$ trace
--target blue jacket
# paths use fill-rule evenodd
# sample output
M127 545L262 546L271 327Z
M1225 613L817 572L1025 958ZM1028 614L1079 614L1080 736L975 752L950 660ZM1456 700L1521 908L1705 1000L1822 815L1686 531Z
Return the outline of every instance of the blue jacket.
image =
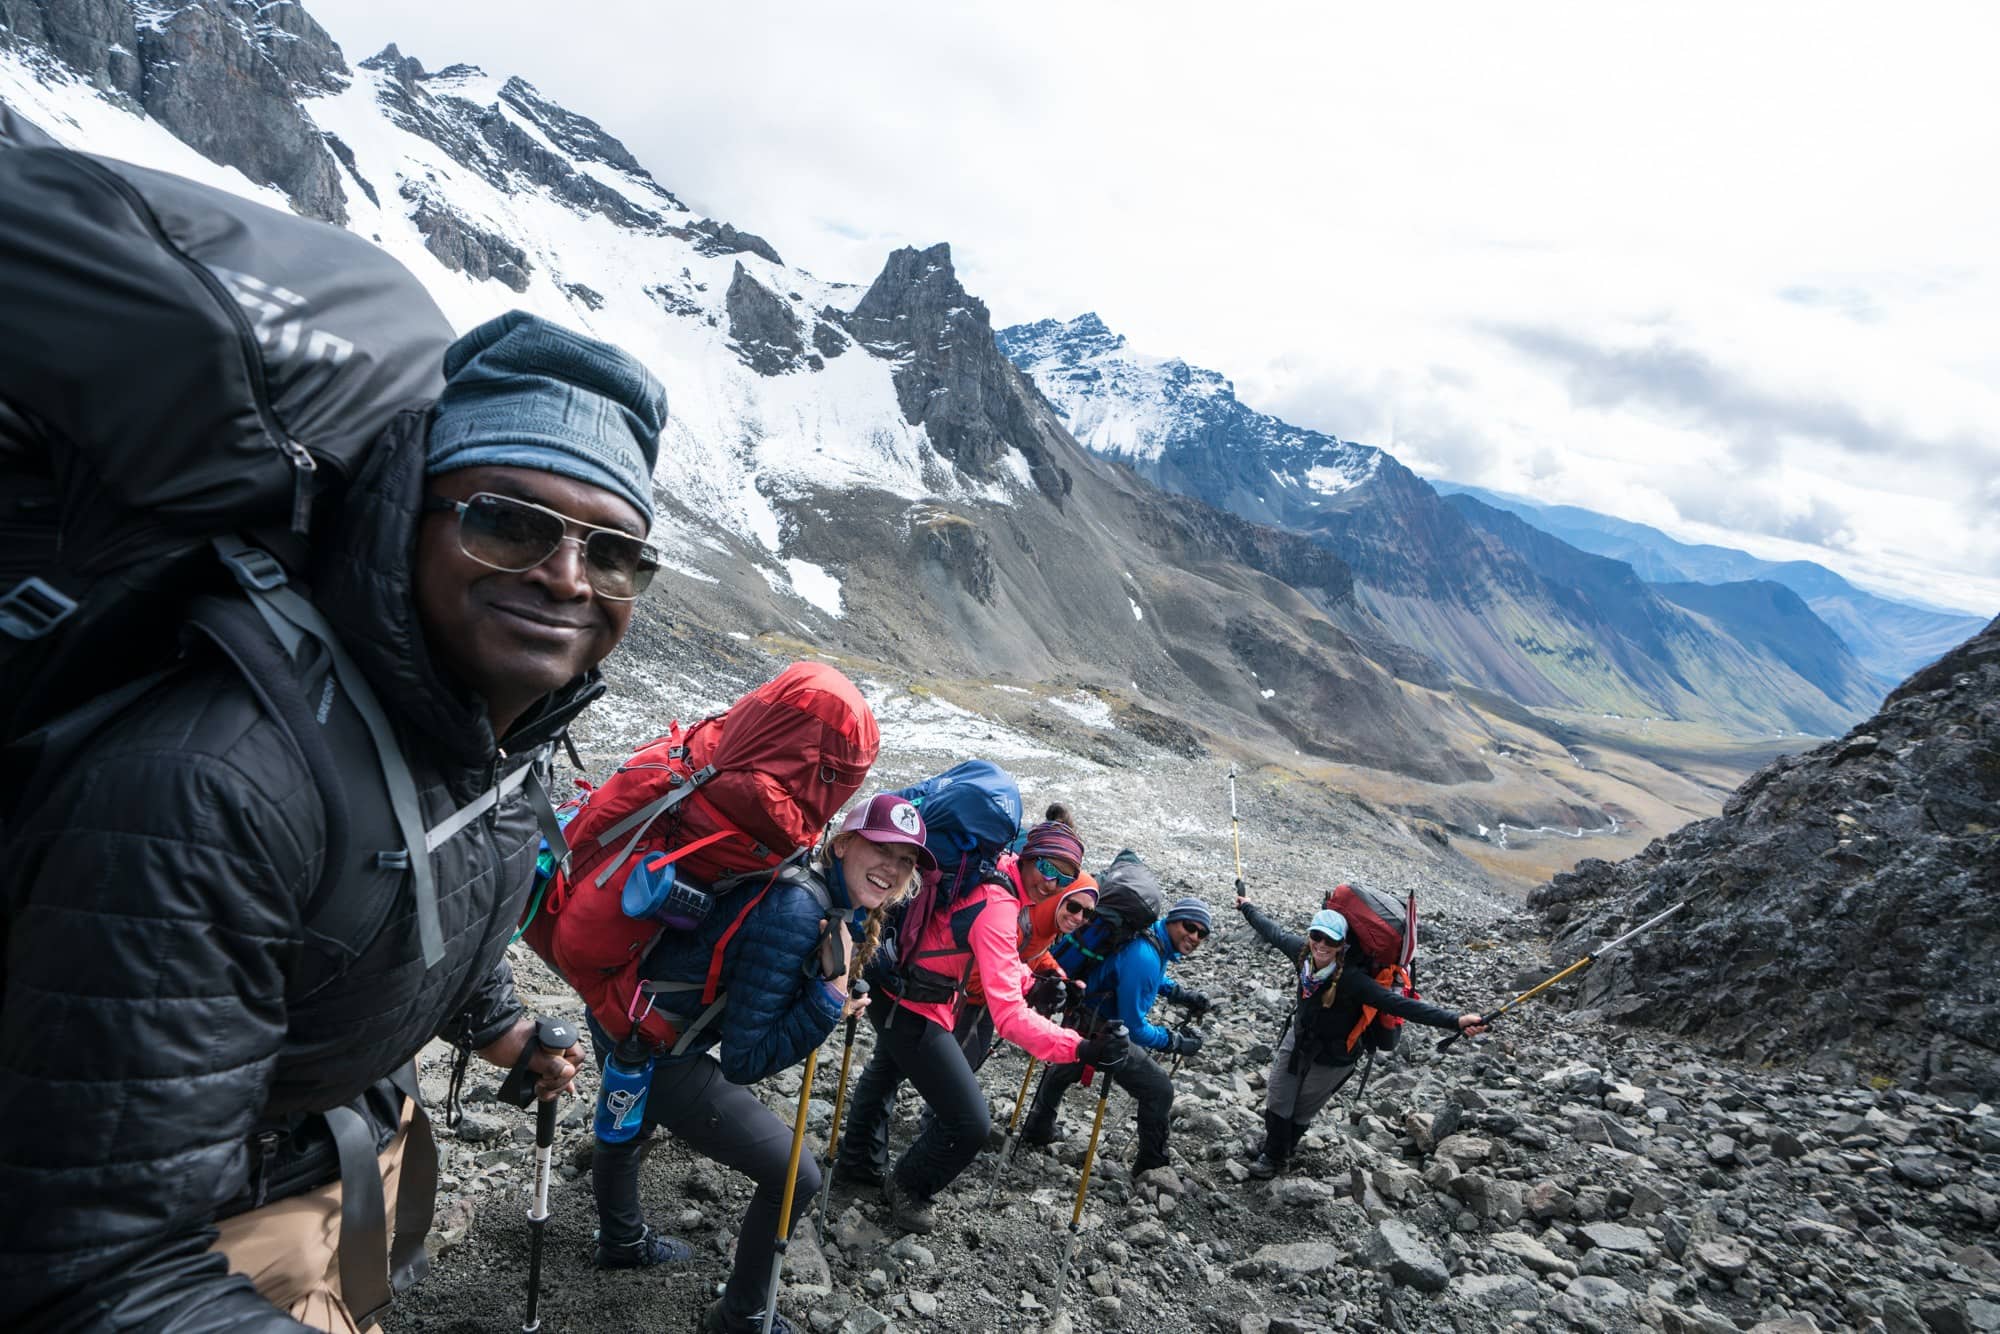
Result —
M721 1043L720 1062L726 1079L748 1085L801 1061L836 1028L841 1010L841 996L820 977L817 948L821 921L846 916L850 932L861 915L853 911L836 865L827 875L791 867L749 912L724 949L721 985L728 999L718 1018L697 1034L684 1055L691 1056ZM715 947L763 886L759 880L722 899L695 932L665 931L651 950L641 971L644 979L696 985L692 992L660 992L656 1004L681 1018L682 1032L701 1012L699 984L705 981Z
M1103 1019L1124 1023L1135 1046L1164 1051L1171 1046L1172 1034L1168 1028L1151 1023L1148 1016L1158 997L1178 994L1179 984L1165 976L1166 966L1181 957L1164 937L1149 930L1122 946L1091 976L1082 1006Z

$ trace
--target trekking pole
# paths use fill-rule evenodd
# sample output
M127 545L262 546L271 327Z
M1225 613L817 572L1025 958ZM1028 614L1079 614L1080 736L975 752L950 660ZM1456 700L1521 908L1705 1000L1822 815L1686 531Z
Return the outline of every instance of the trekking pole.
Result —
M549 1216L548 1197L551 1172L552 1146L556 1122L556 1099L537 1102L533 1192L528 1217L530 1225L530 1260L526 1314L522 1327L523 1334L535 1334L540 1328L539 1297L545 1225ZM568 1050L579 1038L575 1027L561 1020L538 1017L536 1034L498 1090L500 1099L523 1109L535 1099L535 1077L529 1063L537 1046L559 1054Z
M1480 1019L1481 1023L1490 1024L1502 1015L1565 979L1586 969L1600 957L1658 924L1687 906L1693 900L1683 900L1658 915L1616 938L1599 946L1547 979L1514 997ZM1463 1035L1463 1030L1450 1034L1436 1044L1436 1051L1445 1051Z
M834 1162L839 1143L840 1126L848 1083L858 1014L846 1018L843 1053L832 1120L826 1152L826 1168L823 1174L818 1217L818 1231L824 1239ZM869 989L866 980L856 979L852 985L851 996L858 1001L867 997Z
M791 1212L801 1158L810 1097L819 1050L816 1046L807 1056L799 1094L786 1180L777 1227L772 1265L762 1323L762 1334L772 1334L776 1317L783 1262L788 1248L791 1229Z
M1228 771L1228 781L1236 891L1240 894L1244 892L1243 874L1240 847L1240 830L1237 807L1236 792L1236 770L1233 761Z
M1088 1188L1113 1080L1108 1069L1098 1067L1094 1073L1101 1081L1097 1107L1082 1169L1073 1211L1064 1245L1061 1267L1052 1305L1051 1322L1060 1315L1066 1294L1066 1285L1074 1254L1079 1245L1080 1221L1084 1211ZM1112 1031L1124 1036L1128 1031L1123 1024L1113 1025Z
M1006 1139L996 1164L985 1203L990 1208L997 1193L997 1189L1016 1146L1016 1132L1027 1100L1030 1080L1037 1064L1037 1059L1031 1055L1028 1060L1014 1109L1008 1123Z

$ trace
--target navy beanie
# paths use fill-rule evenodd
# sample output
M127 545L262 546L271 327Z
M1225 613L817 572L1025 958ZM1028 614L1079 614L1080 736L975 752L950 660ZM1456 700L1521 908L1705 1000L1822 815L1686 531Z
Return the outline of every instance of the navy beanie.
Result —
M479 466L511 466L555 473L617 494L635 506L650 526L653 518L652 479L660 433L667 420L666 392L657 379L627 352L518 309L490 320L457 339L445 352L446 383L433 412L426 457L427 476Z
M1213 932L1213 921L1211 912L1207 904L1201 898L1189 896L1178 900L1167 912L1164 919L1165 923L1172 923L1178 921L1190 921L1200 926L1205 930Z

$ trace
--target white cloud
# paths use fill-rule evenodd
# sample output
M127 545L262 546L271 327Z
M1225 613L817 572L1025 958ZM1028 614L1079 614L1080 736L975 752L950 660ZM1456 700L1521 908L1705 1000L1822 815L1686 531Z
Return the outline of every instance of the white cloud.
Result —
M1876 11L1803 4L1673 6L1638 17L1620 7L1076 5L668 5L608 0L560 13L520 0L443 0L411 7L374 0L314 0L310 7L356 59L393 39L432 68L461 59L516 74L611 130L690 205L758 233L822 278L867 283L892 246L950 239L963 279L1002 323L1095 309L1138 347L1223 370L1251 405L1396 451L1452 478L1608 509L1688 536L1753 511L1769 530L1816 513L1849 544L1806 551L1838 569L1861 572L1986 611L2000 608L2000 555L1990 481L2000 469L2000 348L1990 335L2000 293L1990 240L2000 229L2000 90L1988 67L2000 19L1981 6L1926 6L1885 21ZM1577 361L1529 355L1495 330L1538 329L1609 356L1662 344L1710 366L1740 393L1698 413L1655 394L1578 394ZM1756 477L1791 509L1680 511L1690 471ZM1778 403L1862 426L1880 448L1856 450L1854 433L1786 430Z

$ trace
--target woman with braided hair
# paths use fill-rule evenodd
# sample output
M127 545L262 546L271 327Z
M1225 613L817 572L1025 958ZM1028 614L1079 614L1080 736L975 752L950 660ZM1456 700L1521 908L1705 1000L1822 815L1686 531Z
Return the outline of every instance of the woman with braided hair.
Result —
M1348 967L1348 921L1339 911L1324 907L1314 915L1304 936L1282 929L1239 892L1235 904L1259 937L1297 962L1297 999L1267 1078L1264 1145L1249 1170L1256 1179L1270 1179L1284 1170L1292 1151L1317 1113L1349 1079L1365 1047L1355 1040L1365 1007L1371 1007L1416 1023L1478 1035L1486 1030L1477 1014L1459 1014L1388 989L1363 967Z
M707 1309L699 1329L712 1334L759 1329L781 1203L788 1175L792 1131L747 1086L801 1061L830 1035L843 1017L865 1007L849 990L881 940L885 910L915 890L919 871L936 868L916 806L894 794L880 794L854 808L808 867L788 867L769 880L735 890L693 931L663 931L641 969L646 993L670 1021L671 1044L655 1051L639 1133L613 1144L600 1135L593 1157L593 1181L600 1222L596 1261L601 1268L684 1266L693 1258L686 1244L657 1234L644 1221L637 1174L646 1134L658 1125L699 1154L751 1177L758 1187L739 1230L734 1262L721 1298ZM792 1218L808 1209L821 1184L818 1166L809 1155L799 1161ZM610 1038L594 1018L589 1022L601 1066L613 1053ZM717 961L722 993L711 1010L700 998ZM779 1315L772 1330L789 1334L797 1327Z

